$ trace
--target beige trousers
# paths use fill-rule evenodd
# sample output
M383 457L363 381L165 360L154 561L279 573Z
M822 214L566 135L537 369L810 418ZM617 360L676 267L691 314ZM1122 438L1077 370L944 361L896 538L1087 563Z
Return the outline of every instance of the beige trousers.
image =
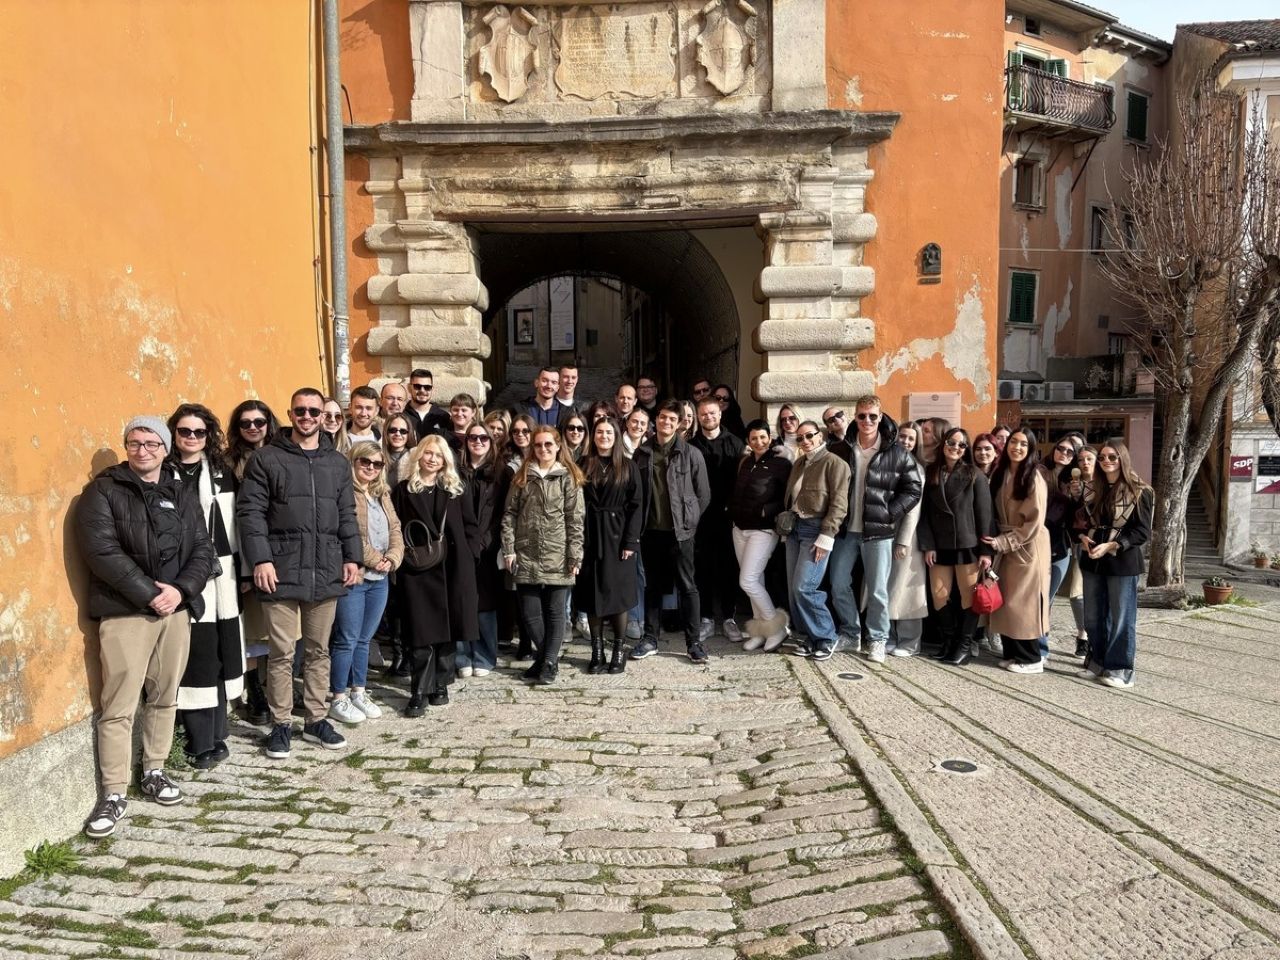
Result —
M100 778L103 794L125 794L130 777L133 725L142 691L147 692L142 721L142 748L143 770L164 769L172 746L178 689L187 663L190 646L190 612L184 609L166 617L135 615L102 619L99 630L102 677L101 708L97 725Z
M945 607L951 594L953 582L958 584L961 606L966 610L971 607L974 590L979 580L979 569L977 564L962 564L953 566L936 565L928 569L929 580L934 608L939 610Z
M304 705L306 723L313 723L326 717L330 678L329 640L336 613L337 598L317 602L269 601L261 603L268 633L268 673L267 696L273 724L291 724L293 701L293 666L295 649L300 633L303 650Z

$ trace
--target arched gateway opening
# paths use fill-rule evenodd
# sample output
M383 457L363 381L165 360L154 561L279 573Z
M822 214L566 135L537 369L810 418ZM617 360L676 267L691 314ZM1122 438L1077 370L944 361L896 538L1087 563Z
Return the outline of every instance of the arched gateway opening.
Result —
M410 120L346 128L346 149L367 155L375 221L364 233L380 272L366 286L379 318L365 345L387 376L402 376L417 365L434 370L437 396L465 390L482 399L505 386L517 345L507 309L512 297L534 282L568 276L620 283L661 308L662 324L634 333L628 374L645 358L661 365L668 388L684 389L695 365L773 411L782 400L796 402L808 413L872 390L875 378L859 364L859 353L874 342L874 325L860 310L875 281L862 253L877 224L865 208L868 146L890 136L898 115L827 109L825 0L762 0L748 4L696 0L547 3L515 8L473 0L412 0L407 4L414 78ZM737 229L752 247L750 278L733 277L707 234ZM575 352L606 331L575 318L570 330Z
M684 396L692 382L701 377L738 387L741 322L737 300L745 301L757 319L760 307L751 300L750 283L760 268L758 249L755 263L728 265L745 290L734 291L729 278L707 247L689 230L551 230L535 224L477 230L481 280L489 293L490 305L481 322L493 349L484 362L484 376L496 401L509 404L525 396L538 366L576 363L582 376L581 397L609 396L617 383L645 374L657 379L663 392Z

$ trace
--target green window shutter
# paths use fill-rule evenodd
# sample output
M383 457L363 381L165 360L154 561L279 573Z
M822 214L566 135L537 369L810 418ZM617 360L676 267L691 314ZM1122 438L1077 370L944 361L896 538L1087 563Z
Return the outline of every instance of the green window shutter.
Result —
M1007 104L1010 109L1016 110L1021 108L1023 96L1022 88L1023 84L1022 77L1018 71L1023 65L1023 53L1016 51L1009 51L1007 55L1007 65L1009 69L1007 76Z
M1046 62L1046 71L1060 77L1067 78L1067 62L1063 59L1051 59Z
M1011 278L1011 290L1009 310L1009 322L1030 324L1035 322L1035 307L1037 275L1033 273L1013 272Z
M1148 99L1145 95L1129 91L1127 99L1127 116L1125 136L1130 139L1145 142L1147 138Z

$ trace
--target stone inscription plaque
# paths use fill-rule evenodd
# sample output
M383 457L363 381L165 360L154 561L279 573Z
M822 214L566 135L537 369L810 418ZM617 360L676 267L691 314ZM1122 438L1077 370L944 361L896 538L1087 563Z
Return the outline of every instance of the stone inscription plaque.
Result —
M595 5L574 7L566 11L557 26L559 62L554 75L563 96L593 101L604 97L659 98L676 95L677 20L674 5L667 3L635 3L623 5Z

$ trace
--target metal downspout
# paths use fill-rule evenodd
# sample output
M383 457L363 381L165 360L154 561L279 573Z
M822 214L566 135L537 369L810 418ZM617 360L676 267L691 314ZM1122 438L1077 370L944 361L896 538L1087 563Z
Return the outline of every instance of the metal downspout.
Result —
M344 129L341 109L342 97L337 0L323 0L323 31L326 119L326 152L328 176L330 255L332 283L334 386L337 400L345 409L350 399L350 365L347 262L345 218L345 152Z

